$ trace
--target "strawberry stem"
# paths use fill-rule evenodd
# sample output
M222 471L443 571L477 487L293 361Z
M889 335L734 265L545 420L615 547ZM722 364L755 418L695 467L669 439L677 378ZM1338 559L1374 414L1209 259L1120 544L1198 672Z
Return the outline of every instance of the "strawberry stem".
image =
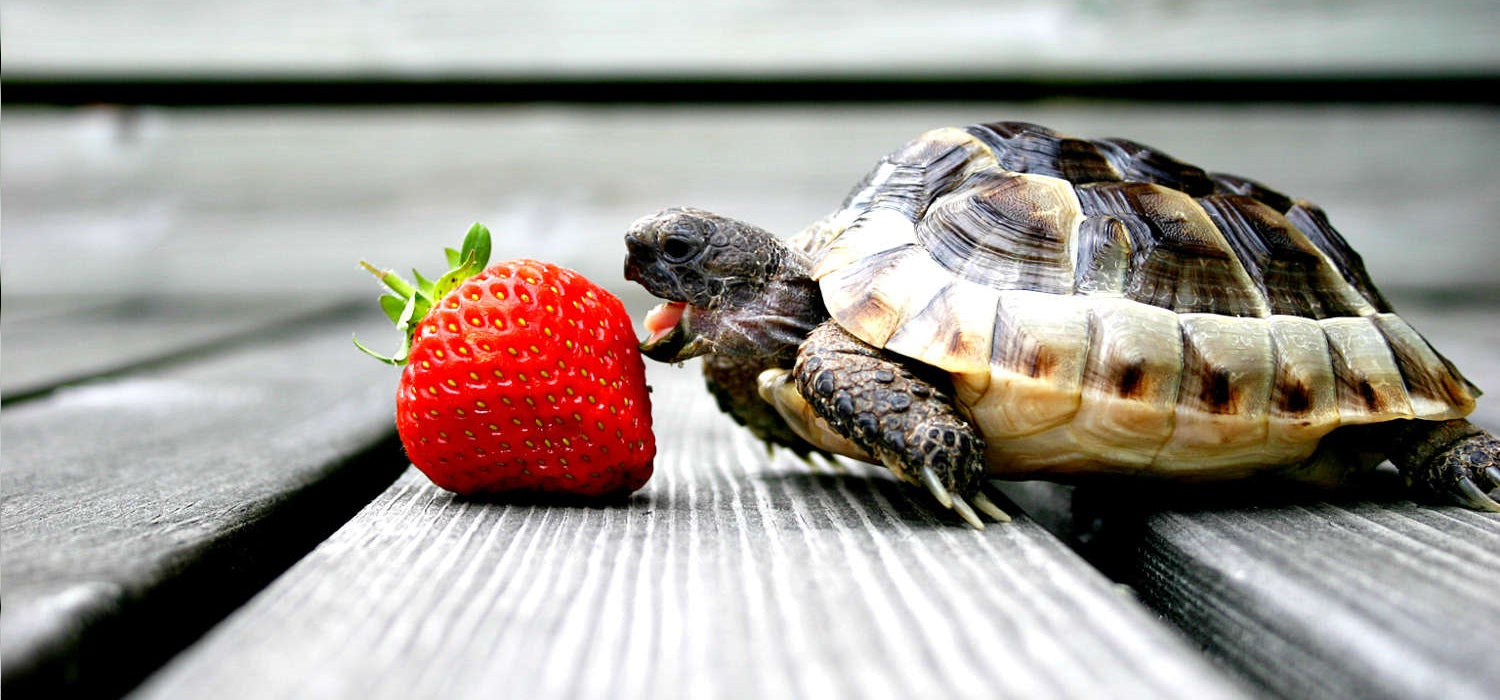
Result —
M428 280L414 270L415 286L392 271L379 269L362 260L359 264L378 279L393 293L380 297L380 305L402 334L402 342L396 353L386 356L373 351L354 338L354 343L358 349L383 362L398 366L406 364L415 332L433 305L465 281L482 271L488 263L491 252L491 238L489 230L480 223L471 225L460 250L446 249L445 252L450 269L435 282Z
M376 277L396 294L402 298L410 297L414 290L406 281L392 271L379 269L362 259L359 264L366 270Z

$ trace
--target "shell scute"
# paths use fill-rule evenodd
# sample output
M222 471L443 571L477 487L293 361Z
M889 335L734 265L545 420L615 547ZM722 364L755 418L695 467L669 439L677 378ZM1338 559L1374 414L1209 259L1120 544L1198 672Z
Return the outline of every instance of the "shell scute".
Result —
M1274 376L1268 403L1268 419L1265 458L1266 463L1287 463L1308 458L1321 437L1340 425L1337 388L1328 338L1317 320L1295 316L1276 315L1268 318L1268 330L1272 345L1272 365Z
M903 320L885 344L885 349L910 357L924 357L932 365L954 374L977 373L986 377L990 374L991 332L1000 293L992 288L960 280L954 281L934 291L924 305L918 298L904 309Z
M1104 155L1097 144L1086 140L1067 137L1041 126L1018 122L999 122L968 127L967 131L993 151L999 165L1012 172L1033 174L1059 178L1075 183L1122 180L1125 176Z
M1329 341L1337 393L1341 424L1360 424L1414 417L1403 376L1385 337L1369 317L1337 317L1318 320Z
M1172 311L1220 313L1236 316L1264 316L1269 312L1261 294L1225 238L1196 200L1178 191L1149 183L1095 183L1076 187L1085 216L1113 216L1124 224L1130 235L1132 252L1123 292L1127 298Z
M1243 455L1261 450L1267 441L1269 404L1274 375L1268 320L1259 318L1235 318L1212 314L1185 314L1180 317L1183 362L1171 437L1157 454L1153 465L1165 471L1187 465L1200 466L1244 462Z
M851 205L895 209L915 223L937 197L951 190L970 173L992 167L995 161L990 152L963 131L956 129L939 129L927 133L912 141L886 158L867 181L850 198Z
M1286 213L1286 217L1324 255L1328 257L1345 281L1377 312L1390 312L1391 308L1369 277L1360 255L1351 248L1345 240L1329 222L1326 213L1320 208L1308 202L1296 201Z
M1214 183L1215 192L1221 194L1236 194L1250 197L1270 207L1275 211L1283 214L1290 209L1293 203L1291 198L1256 181L1239 176L1223 173L1210 173L1209 177Z
M989 172L974 176L957 191L936 201L915 228L916 238L941 265L964 279L998 289L1026 289L1061 294L1069 293L1073 285L1073 258L1069 243L1082 216L1073 189L1058 179Z
M1164 309L1133 303L1124 299L1094 299L1088 307L1089 320L1088 351L1081 380L1082 402L1070 425L1080 444L1095 446L1109 453L1098 457L1144 469L1152 465L1160 448L1171 438L1179 385L1183 369L1183 352L1178 315Z
M985 358L989 377L982 382L970 377L958 383L958 398L968 406L975 420L1005 439L1029 436L1070 421L1081 401L1084 368L1089 349L1089 309L1085 301L1077 297L1021 290L999 291L989 356Z
M1408 418L1445 419L1469 414L1479 391L1388 307L1356 254L1319 208L1245 178L1203 170L1133 141L1076 139L1042 127L1013 121L930 131L881 161L836 212L799 237L832 317L858 338L951 374L956 400L986 435L989 464L1010 475L1105 470L1206 476L1239 474L1256 465L1299 463L1312 457L1322 436L1344 425Z
M1117 217L1109 215L1088 216L1079 224L1076 240L1076 264L1074 274L1074 292L1081 295L1104 295L1117 296L1122 294L1129 267L1131 252L1131 233L1126 223Z
M1239 415L1254 420L1265 415L1270 394L1272 357L1270 336L1264 320L1226 317L1212 314L1185 314L1181 319L1183 333L1184 359L1183 375L1178 400L1179 411L1184 410L1216 415Z
M1397 315L1382 313L1370 317L1374 324L1386 341L1405 384L1415 417L1428 420L1444 420L1461 417L1472 411L1479 390L1471 384L1413 328Z
M937 293L946 288L950 278L924 251L913 243L869 255L824 277L821 284L825 302L838 322L858 338L876 347L883 347L900 326L916 311L923 309Z
M1124 174L1124 180L1156 184L1194 196L1202 196L1213 192L1214 184L1203 169L1180 161L1160 151L1127 139L1109 138L1094 141L1105 158Z
M1300 230L1274 209L1260 201L1244 195L1230 194L1215 194L1198 199L1209 217L1223 234L1247 272L1258 285L1272 313L1316 318L1355 315L1368 308L1367 302L1352 291L1332 265Z

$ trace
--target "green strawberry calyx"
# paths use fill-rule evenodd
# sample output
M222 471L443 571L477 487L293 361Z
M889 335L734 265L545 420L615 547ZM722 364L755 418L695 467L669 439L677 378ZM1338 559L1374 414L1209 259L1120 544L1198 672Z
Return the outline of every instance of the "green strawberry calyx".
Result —
M450 269L435 281L428 280L415 270L411 271L416 284L408 282L392 271L379 269L364 261L359 264L380 280L392 292L379 297L380 307L402 333L402 343L395 354L386 356L371 350L355 338L354 343L361 351L385 363L400 366L407 362L413 338L420 323L435 304L463 282L484 270L491 254L491 234L483 224L474 223L468 231L460 249L445 248L446 258Z

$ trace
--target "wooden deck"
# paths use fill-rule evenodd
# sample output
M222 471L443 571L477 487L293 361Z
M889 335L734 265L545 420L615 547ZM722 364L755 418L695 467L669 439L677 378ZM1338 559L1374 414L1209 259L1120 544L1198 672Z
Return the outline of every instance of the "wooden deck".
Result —
M1007 485L1017 522L973 532L914 499L882 470L854 464L817 468L765 450L713 409L694 367L651 366L660 450L655 479L626 503L595 508L467 501L442 492L405 465L389 421L396 372L356 353L348 338L389 339L356 259L430 267L473 219L497 230L500 254L546 257L581 270L619 292L638 316L650 301L620 278L621 232L634 216L676 203L711 207L788 232L825 212L876 157L926 127L1002 117L1040 121L1082 134L1125 134L1198 162L1260 178L1325 204L1405 315L1482 387L1500 387L1500 308L1490 228L1500 211L1495 111L1428 107L1239 109L981 104L943 107L772 108L562 107L364 110L7 110L0 155L5 201L3 435L0 655L7 694L163 697L1287 697L1494 698L1500 675L1492 654L1500 623L1500 518L1450 507L1416 504L1382 487L1336 498L1094 491L1035 484ZM1474 419L1500 430L1500 408L1486 398Z

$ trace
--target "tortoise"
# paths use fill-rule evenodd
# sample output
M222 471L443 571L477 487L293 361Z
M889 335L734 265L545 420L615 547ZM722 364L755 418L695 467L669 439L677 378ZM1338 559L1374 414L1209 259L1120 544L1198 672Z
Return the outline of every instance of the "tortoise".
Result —
M626 276L666 301L647 314L643 354L668 363L703 355L704 377L721 408L759 437L802 454L835 453L885 466L978 528L981 514L1009 520L981 488L988 478L1075 480L1096 475L1147 476L1190 481L1272 476L1333 485L1388 458L1414 487L1477 510L1500 511L1490 492L1500 485L1500 440L1465 420L1481 392L1393 310L1321 208L1240 176L1207 172L1145 145L1120 138L1085 140L1029 123L1000 122L927 131L881 160L834 213L785 241L750 224L693 208L671 208L639 219L626 232Z

